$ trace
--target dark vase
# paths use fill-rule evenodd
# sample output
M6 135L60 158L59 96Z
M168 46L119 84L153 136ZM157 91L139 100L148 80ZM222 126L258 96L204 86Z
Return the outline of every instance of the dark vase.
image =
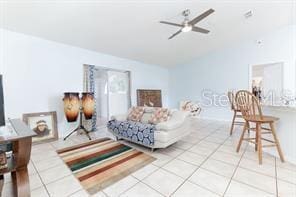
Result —
M82 104L83 112L86 120L87 119L91 119L94 113L94 109L95 103L94 94L91 92L86 92L82 93Z
M65 91L63 100L64 104L64 112L66 116L68 122L75 122L77 119L79 115L80 108L80 104L79 93L75 92L66 92Z

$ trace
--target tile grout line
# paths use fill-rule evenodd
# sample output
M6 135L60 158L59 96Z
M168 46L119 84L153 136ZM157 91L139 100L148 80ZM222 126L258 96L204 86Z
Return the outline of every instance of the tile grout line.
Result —
M133 176L135 179L140 180L138 181L146 185L159 193L159 192L150 186L143 182L141 181L143 180L155 172L161 168L155 165L151 164L152 165L158 168L156 169L150 173L149 173L141 179L138 178L133 175L130 176Z
M83 187L82 189L80 189L76 191L75 191L72 193L68 195L66 195L66 197L70 197L75 194L79 192L84 190L85 191Z
M238 166L241 168L248 171L259 174L265 176L272 178L275 178L275 176L270 175L262 173L263 172L260 172L247 168L243 166Z
M56 152L57 149L51 144L53 142L47 142L47 143L32 145L32 149L35 145L35 147L39 145L43 145L46 144L50 146L50 147L54 149L52 151ZM31 150L31 154L30 159L32 162L33 164L33 162L37 162L37 163L44 160L40 159L42 160L33 161L32 156L33 158L35 154L33 152L33 155ZM54 157L58 156L58 153L57 155L53 155L48 157L48 159L52 159ZM37 168L35 168L36 170L37 172ZM38 154L40 154L39 152Z
M227 186L222 196L226 196L225 195L231 183L236 172L239 167L239 165L247 149L248 145L247 145L244 150L244 151L239 160L233 173Z
M121 195L129 190L139 183L138 181L137 183L136 183L131 186L127 188L123 191L118 194L118 196L122 196ZM138 180L138 179L137 178L137 180ZM103 191L103 190L102 189L102 191Z
M58 165L50 167L50 168L45 169L41 171L37 170L37 169L34 163L39 161L34 161L31 159L30 159L33 166L42 184L43 185L31 191L33 191L39 189L43 186L47 193L47 194L49 197L51 196L46 186L47 185L51 184L52 183L56 182L64 178L72 175L72 173L68 175L62 177L56 180L50 182L46 184L44 182L41 177L39 172L42 172L53 168L58 166ZM52 146L51 142L47 142L49 143L43 143L49 145L49 146L54 149L52 150L56 152L59 148L56 148L53 144ZM66 196L70 196L80 191L81 190L78 190ZM58 154L57 155L50 157L50 159L54 157L58 157L60 158ZM68 139L72 142L77 143L73 141L74 140ZM36 146L37 146L41 144L36 144ZM81 189L84 190L84 188ZM69 146L71 146L70 144ZM39 160L41 161L43 160Z
M49 182L45 184L45 186L53 183L61 180L62 179L63 179L69 176L74 176L72 172L71 173L71 174L66 175L55 180ZM40 178L41 178L41 177L40 176ZM43 181L42 180L42 182L43 182Z
M256 171L252 169L244 167L245 166L240 166L240 167L250 171L255 172L259 174L271 177L276 177L271 175L270 175L262 173L263 172ZM242 159L248 160L252 162L258 162L258 159L254 159L250 157L245 157ZM274 164L272 164L268 162L264 164L271 167L273 167L275 164L275 162L272 163ZM273 158L271 159L273 159L276 157L271 155L269 156ZM249 146L249 144L246 145L249 147L255 148L253 146ZM247 152L251 152L248 150L244 151Z
M275 174L276 188L276 196L278 197L279 195L278 188L278 184L277 171L277 161L275 157Z
M164 195L149 185L142 181L142 180L135 178L140 181L138 182L141 183L147 186L153 190L160 194L160 195L165 197L165 195ZM145 178L152 174L153 172L151 173L145 177ZM158 170L153 171L155 172L156 171ZM125 192L127 192L126 190ZM143 178L143 180L144 180L144 179ZM131 189L131 188L130 187L130 189Z
M230 138L228 136L214 151L206 157L206 158L200 165L189 177L185 179L183 183L178 187L175 190L171 195L172 195L185 184L185 182L189 180L195 172L199 170L202 165L215 153L222 145L223 144ZM201 141L208 137L214 133L216 133L218 129L215 130L201 140ZM206 189L209 191L211 190ZM210 192L214 193L213 191ZM199 184L198 186L200 187ZM195 185L197 185L196 183Z
M71 197L71 195L72 195L85 189L81 189L79 190L78 190L68 195L65 196L67 197Z
M150 173L141 180L136 177L135 177L132 175L130 175L137 179L142 183L149 187L150 188L151 188L163 196L163 194L162 194L158 191L150 186L144 182L142 181L153 173L160 169L161 169L169 173L179 177L180 178L185 179L179 175L178 175L173 172L166 170L168 169L162 168L166 165L172 161L176 159L182 161L186 163L194 166L198 168L201 167L194 164L188 162L178 158L180 155L188 151L188 150L181 149L177 147L173 147L176 149L182 150L183 152L179 154L174 157L169 156L172 158L172 159L168 161L168 162L161 166L156 166L158 165L150 164L155 166L159 169L157 169ZM199 142L195 143L190 147L192 147L198 144L198 143L203 140L200 140ZM202 156L200 154L194 153L192 153L198 155ZM162 154L168 156L168 155L161 153L158 154ZM190 144L192 144L191 142Z
M176 147L172 147L176 149L182 150L182 153L179 154L174 157L172 157L169 155L168 155L161 153L158 154L162 154L170 157L173 158L161 166L153 165L159 168L154 171L150 173L141 180L140 180L132 175L130 176L132 176L138 180L142 183L144 184L158 193L162 196L164 196L164 195L149 185L142 181L146 178L158 170L161 169L167 172L177 176L183 179L185 179L184 178L163 168L163 166L167 165L169 163L173 160L178 159L179 156L190 149L192 147L198 144L206 138L208 137L217 131L219 129L216 129L208 135L203 138L201 138L198 142L194 143L189 143L193 145L192 146L186 150ZM135 185L133 186L127 190L120 194L121 195L125 193L129 190L135 186ZM194 166L198 167L191 175L201 166L194 165ZM176 189L178 190L180 186L182 186L186 180ZM192 165L191 163L184 161L185 162ZM202 156L199 154L195 153L194 154ZM175 193L176 190L170 195L170 196L174 193ZM209 191L213 193L212 191L208 190ZM179 159L182 161L184 160ZM219 145L218 149L220 147ZM226 140L229 138L225 139Z
M215 130L208 135L200 139L198 142L194 143L189 143L194 145L192 146L188 149L186 150L174 147L172 148L178 149L183 151L183 152L174 157L166 154L160 153L158 154L163 154L163 155L171 157L172 159L166 163L161 166L157 166L161 168L162 167L170 162L175 159L178 159L179 156L185 152L187 152L187 151L195 154L200 156L204 156L206 155L202 155L194 152L189 151L189 149L198 144L203 140L209 136L216 132L216 130ZM185 162L189 164L193 165L195 165L188 162L184 161L184 162ZM150 155L153 156L153 154ZM183 161L182 159L179 160L182 160Z
M202 162L200 166L194 173L199 169L201 169L199 168L203 169L205 168L201 167L204 163L209 160L211 156L215 154L221 146L223 146L226 141L231 137L229 135L224 141L220 143L218 147L210 154L209 155L204 161L204 162ZM192 183L207 190L220 196L220 194L218 194L202 186L190 181ZM204 170L208 171L214 173L214 174L228 178L229 177L227 177L223 175L218 174L215 172L213 172L207 169ZM231 164L222 161L221 162L225 163L226 164L230 165ZM220 130L218 129L216 130L212 133L216 133L217 130ZM212 158L213 159L217 161L219 161L221 160L219 160ZM226 153L225 152L223 153L228 154L230 153ZM189 179L192 175L188 178Z
M143 182L139 179L131 174L128 176L130 176L136 179L137 181L138 179L138 182L130 187L129 187L123 191L118 194L118 196L121 196L122 195L134 187L139 183L143 183L144 184L158 193L162 196L164 196L161 193L150 186ZM144 154L148 154L151 156L153 156L153 154L149 154L150 153L147 149L147 151L143 150L142 150L138 147L131 145L133 144L128 144L122 143L129 146L130 146L135 149L139 151L146 153ZM151 165L153 165L157 167L157 168L159 168L154 171L150 173L149 174L149 175L145 176L145 178L152 174L153 173L161 168L161 167L158 166L151 163ZM102 192L108 197L110 196L104 192L103 191L102 189L101 192ZM170 159L167 163L171 161ZM184 150L180 149L181 150L185 152ZM175 158L173 157L170 158L174 158L172 160ZM164 166L166 164L165 162ZM178 149L180 148L175 148ZM163 153L158 153L161 154ZM164 153L163 155L165 155Z
M57 164L55 165L50 167L42 170L38 170L38 172L43 172L51 169L57 167L61 165L62 164ZM61 159L59 156L57 157L60 159ZM35 166L36 170L37 172L37 169ZM65 164L64 161L63 164ZM33 162L33 161L32 160L32 162Z
M198 142L194 143L189 143L193 145L192 146L185 150L177 147L173 147L176 149L182 150L182 153L179 154L174 157L169 156L171 155L165 155L167 154L159 153L170 157L172 158L172 159L163 165L161 166L153 165L159 168L148 175L146 177L150 175L154 172L158 170L158 169L162 169L170 173L175 174L163 168L165 165L175 159L178 159L178 155L179 156L190 149L192 147L198 144L202 141L204 140L209 137L215 133L220 129L220 128L221 127L217 128L204 137L199 140ZM214 143L215 143L219 145L215 150L215 151L206 157L206 158L199 166L195 165L198 167L191 175L200 168L201 165L208 160L208 158L218 150L229 138L228 136L224 141L219 144L215 142L211 142ZM34 163L32 160L32 163L41 181L49 196L50 196L46 186L47 185L62 179L70 175L65 176L60 178L45 185L43 181L40 176L39 172L36 168ZM123 192L121 194L125 193L125 192L133 187L140 182L146 185L154 190L159 193L159 192L150 186L133 176L135 178L140 181L134 185ZM55 151L56 149L56 147L50 143L48 143ZM206 156L204 155L203 155L192 152L194 154L202 156ZM81 190L78 190L69 195L71 195ZM108 196L103 190L101 192ZM184 161L185 162L192 165L194 164ZM206 126L202 128L206 128L208 126ZM179 177L183 179L183 178L177 175ZM212 191L208 190L209 191L213 193ZM182 161L184 160L179 159ZM190 178L191 176L187 177ZM183 182L184 183L180 185L182 185L185 183ZM187 180L186 178L185 182Z
M255 189L271 195L275 195L274 194L262 189L258 187L256 187L252 185L246 183L239 180L233 179L235 181L240 183L244 185L246 185ZM263 176L266 176L270 178L274 178L275 177L268 176L264 174L256 172L256 171L251 170L244 168L240 166L238 166L238 168L242 168L243 169L254 173L259 174ZM246 151L244 152L247 152L247 148Z
M32 164L33 165L35 170L36 170L36 174L37 173L39 178L43 185L49 197L51 196L46 186L50 184L58 181L66 177L73 175L72 173L68 175L62 177L56 180L50 182L46 184L43 181L39 173L39 172L36 167L33 160L31 160ZM53 149L54 147L54 151L57 151L57 149L55 149L55 148L51 143L50 141L49 143L46 144L49 144ZM45 171L49 169L51 169L58 166L53 166L55 167L51 167L45 170L39 171L41 172ZM79 191L79 190L76 191L70 194L71 195ZM58 153L57 156L58 157L59 157ZM64 162L63 165L65 165ZM56 156L51 156L54 157ZM69 146L71 146L70 144ZM38 189L37 187L36 189Z
M173 147L175 148L183 151L183 152L175 157L172 157L172 161L174 159L177 159L177 157L186 151L188 151L177 147ZM198 142L196 143L191 143L192 145L193 146L197 144L205 138L209 136L207 136L203 138ZM56 149L56 147L50 143L48 143L52 148ZM49 183L48 184L52 183L53 182L55 182L63 178L65 177L63 177L59 179L51 182ZM214 130L210 135L213 133L215 133L216 130ZM159 168L163 168L155 165L154 165L155 166ZM35 168L36 172L38 172L40 171L37 171L36 166ZM72 141L74 140L69 139ZM205 125L204 129L206 127ZM169 163L171 160L168 162ZM42 180L41 177L40 179ZM53 168L52 166L51 168ZM49 167L48 169L50 169ZM32 162L33 164L33 161ZM43 184L43 181L42 182Z
M186 149L175 146L174 145L173 143L172 147L180 149L184 151L187 151L194 146L196 145L194 143L190 143L188 142L190 144L190 147ZM187 142L184 141L186 144ZM181 139L180 141L182 141ZM176 143L177 143L177 142L176 141Z
M42 184L42 188L43 186L46 191L49 197L50 197L50 194L47 188L40 175L38 170L37 170L33 161L32 160L32 164L34 168L35 169L38 176ZM39 188L41 188L40 186ZM37 187L36 189L38 189Z
M174 157L172 157L168 155L161 153L159 153L170 157L173 158L161 166L153 165L159 168L150 173L148 173L150 174L144 177L143 180L149 176L153 173L160 169L161 169L167 172L177 176L183 179L185 179L182 177L181 177L178 175L163 168L163 166L164 166L169 163L173 160L178 159L179 156L189 150L184 150L176 147L172 147L176 149L182 150L182 153L179 154ZM213 134L214 132L215 134L218 129L217 129L213 131L208 135L203 138L201 138L198 142L194 143L189 143L194 145L192 147L198 144L206 138ZM163 196L163 194L162 194L158 191L141 180L140 180L133 176L135 178L140 182L144 184L150 188L154 190ZM200 166L195 165L193 165L197 167L197 168L191 175L198 169L199 169ZM122 193L121 194L125 193L126 192L131 189L131 188L135 186L135 185L130 188ZM180 186L182 186L186 180L186 178L185 181L176 189L178 190ZM184 161L185 162L192 165L191 163ZM174 193L175 193L176 190L175 190L171 195ZM209 191L213 193L212 191L208 190ZM226 141L228 138L225 139L225 140ZM216 147L219 148L220 146ZM196 154L198 155L200 155L201 154ZM179 159L182 161L184 160ZM189 175L188 179L190 177ZM195 154L197 153L193 153ZM207 160L206 158L205 160Z
M165 171L173 174L183 179L185 179L179 175L164 168L162 168L173 160L179 160L190 165L192 165L198 168L202 168L203 169L211 172L221 176L225 177L227 176L218 174L217 173L210 170L206 169L201 166L204 162L198 165L194 164L191 163L186 161L179 158L178 158L181 154L171 160L167 163L164 165L160 167L158 167ZM194 152L186 151L199 156L204 156L205 158L205 160L204 161L207 161L209 159L208 156L195 153ZM211 158L214 160L221 162L225 164L231 165L233 165L219 160L218 160ZM214 154L217 151L213 151ZM196 171L194 171L190 176L195 172ZM209 154L210 155L213 153ZM226 154L228 154L227 152Z
M214 172L208 169L206 169L202 167L200 167L200 168L212 173L218 175L222 177L224 177L231 180L228 182L230 183L232 179L224 175L219 174L216 172ZM207 190L220 196L221 196L221 195L210 190L202 186L190 181L192 183ZM218 159L212 158L213 160L221 162L225 164L235 166L235 165L219 160ZM221 146L225 145L225 142L232 136L230 136L221 144L222 145L218 147L218 150ZM233 155L230 153L226 153L228 152L220 151L226 154ZM217 150L212 154L214 154L219 151ZM227 186L225 191L227 190L228 186ZM242 157L243 153L240 157L241 157L240 160ZM207 160L210 159L209 157ZM237 165L238 167L238 164ZM223 195L224 197L224 194Z
M173 174L183 179L185 179L179 175L164 168L162 168L173 160L177 160L176 159L188 164L192 165L198 168L204 169L205 170L216 174L224 177L228 178L230 178L224 175L221 175L217 173L210 170L206 169L201 166L203 163L203 162L199 165L193 164L184 160L183 160L179 158L178 157L185 152L189 152L196 155L200 156L204 156L205 158L204 162L205 161L206 161L210 158L206 158L213 153L213 154L218 151L214 151L217 149L215 149L212 153L208 155L204 155L189 151L190 150L185 151L177 156L175 157L174 158L164 165L160 167L156 166L159 168L160 168L165 171ZM232 165L234 166L235 165L227 163L223 161L222 161L212 158L214 160L221 162L225 164ZM223 153L227 154L232 155L226 152ZM196 145L200 144L199 143L199 142L195 144ZM216 147L219 149L220 147L221 146ZM194 170L193 172L190 176L195 172ZM220 143L222 143L221 145L223 146L223 142ZM200 142L203 141L202 139ZM216 132L214 131L213 131L214 133ZM212 134L213 133L209 134L212 135ZM205 138L207 138L206 136ZM227 139L226 140L227 142Z
M37 172L40 179L44 187L45 188L48 195L49 197L50 195L47 189L46 185L48 185L52 183L56 182L64 178L73 175L71 174L67 175L60 178L56 180L50 182L46 184L45 184L41 178L41 177L38 170L36 168L32 160L32 164L33 164L36 171ZM119 194L121 195L122 194L136 185L137 183L136 184L132 186L123 192ZM78 190L68 195L68 197L78 192L79 191L81 190ZM55 167L51 167L47 169L40 172L46 171L46 170L54 168ZM103 193L107 196L110 196L108 195L104 192L102 191L104 190L99 191ZM52 147L53 145L49 143ZM82 190L85 190L83 187Z
M273 196L276 194L271 193L261 189L262 188L255 187L252 185L246 183L239 180L235 180L234 178L234 182L235 181L242 184L257 190L265 193Z
M190 148L184 150L184 149L176 147L173 148L175 148L183 151L182 153L174 157L171 157L172 159L160 167L155 165L158 169L161 169L166 170L162 167L164 166L168 163L175 159L179 159L177 157L190 149ZM210 134L203 138L198 142L194 143L191 147L198 144L202 141L204 141L202 140L208 141L204 139L210 136L214 134L212 133L216 133L219 129L212 131ZM244 154L243 154L240 159L234 172L234 175L238 167L242 167L239 165L241 161L244 156ZM225 140L224 143L222 142L221 141L220 146L218 146L218 149L222 146L225 145L225 142L226 141L230 138L228 136ZM138 179L139 181L138 183L140 182L146 185L150 188L151 188L151 187L140 180ZM156 170L154 171L148 175L146 177L150 175L151 174L156 171ZM218 151L218 150L215 150L213 153L213 154ZM191 152L198 155L202 155L193 152ZM198 166L198 169L202 167L200 166ZM243 183L241 184L244 184L250 186L250 185ZM251 187L258 189L258 188L251 186ZM159 193L158 191L152 188L152 189L158 192ZM204 161L206 161L210 158L208 158ZM225 191L226 192L228 187L227 187ZM247 151L245 149L244 153ZM230 153L224 152L225 153L229 154ZM224 161L216 160L222 162ZM187 163L189 162L183 161ZM192 165L194 164L188 163ZM173 174L175 173L169 172ZM217 143L215 142L214 142L212 143ZM203 164L202 162L201 166ZM135 178L137 179L136 177L133 178ZM239 182L242 183L239 181L237 182ZM210 140L209 142L211 142ZM191 142L190 144L192 144ZM227 164L229 164L228 162ZM247 168L246 170L248 170ZM197 185L196 183L195 185ZM261 191L263 191L262 189ZM232 178L231 179L232 181Z
M48 183L47 185L58 181L64 178L72 175L74 176L73 172L71 170L71 174L67 175L56 180ZM66 196L69 197L74 194L80 191L86 191L87 194L89 194L82 186L82 188ZM67 169L68 167L57 153L57 157L58 157L63 161L63 165L66 165ZM107 194L102 191L104 190L102 190L98 192L102 192L106 197L110 197ZM72 140L72 139L68 139L71 141L76 144L78 144L80 143ZM51 143L51 146L53 146L56 152L58 149L62 149L61 148L57 148L57 150ZM51 167L47 169L46 170L56 167L56 166L52 167ZM69 147L72 146L70 145L63 148ZM45 171L44 169L42 172ZM79 184L81 185L80 181ZM45 187L46 189L46 184Z
M134 175L128 175L131 176L137 180L138 180L138 182L130 187L126 189L118 194L118 197L122 196L123 194L127 192L134 187L139 183L143 183L144 184L158 193L162 195L160 196L165 196L162 194L161 193L150 186L143 182L139 179L133 176ZM148 175L145 177L147 177L153 173L154 172L158 170L156 170L154 171ZM104 192L102 191L104 190L100 190L105 194L106 194L107 197L110 196L108 195Z

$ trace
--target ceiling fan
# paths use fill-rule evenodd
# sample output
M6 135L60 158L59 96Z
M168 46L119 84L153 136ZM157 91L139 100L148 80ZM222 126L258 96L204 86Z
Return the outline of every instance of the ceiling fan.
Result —
M164 21L160 21L160 23L176 26L182 28L167 39L171 39L176 36L182 32L187 32L192 31L206 34L210 32L211 31L195 26L195 24L196 24L214 12L213 8L206 11L202 14L198 16L191 20L189 20L190 11L189 9L182 11L182 15L185 17L183 22L184 23L180 24Z

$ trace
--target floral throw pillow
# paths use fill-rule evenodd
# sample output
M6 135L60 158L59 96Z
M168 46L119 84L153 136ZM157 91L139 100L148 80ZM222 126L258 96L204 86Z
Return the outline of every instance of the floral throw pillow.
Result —
M144 108L142 107L132 107L132 108L129 114L127 119L131 121L139 122L140 121L142 117L144 112Z
M153 124L157 124L161 122L167 121L169 118L169 110L165 108L156 108L149 121L149 123Z

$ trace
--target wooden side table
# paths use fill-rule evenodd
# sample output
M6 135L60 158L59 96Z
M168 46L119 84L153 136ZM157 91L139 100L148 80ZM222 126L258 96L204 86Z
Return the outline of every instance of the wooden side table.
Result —
M7 160L7 167L3 169L0 169L0 185L1 188L1 182L3 186L4 178L4 173L11 173L13 183L14 191L15 196L20 197L30 197L30 186L29 182L28 169L27 167L29 163L30 159L32 143L32 137L37 135L24 123L18 119L11 119L8 125L4 127L0 127L0 144L10 144L11 142L12 148L12 152L11 156Z

